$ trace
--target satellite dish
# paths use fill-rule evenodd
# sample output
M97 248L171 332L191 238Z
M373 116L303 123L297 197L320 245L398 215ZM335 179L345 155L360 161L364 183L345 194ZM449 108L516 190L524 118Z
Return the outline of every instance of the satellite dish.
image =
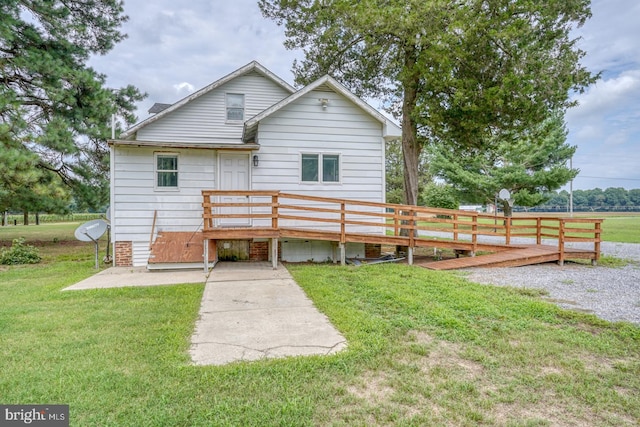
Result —
M105 221L101 219L97 219L85 223L81 225L76 229L74 234L76 238L81 241L88 242L95 242L106 232L108 225Z
M99 244L98 240L105 232L108 228L108 224L102 219L97 219L85 223L79 226L75 231L75 236L78 240L88 242L94 242L95 246L95 268L99 269L98 256Z
M509 200L511 195L508 189L503 189L499 192L498 196L500 199L505 200Z

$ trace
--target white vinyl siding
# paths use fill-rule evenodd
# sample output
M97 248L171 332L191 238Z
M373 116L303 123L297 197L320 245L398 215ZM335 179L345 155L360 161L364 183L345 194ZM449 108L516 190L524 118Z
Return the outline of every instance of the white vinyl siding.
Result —
M261 121L258 130L260 165L252 169L252 190L271 190L324 197L352 199L376 202L384 202L384 143L382 135L382 124L347 99L333 92L313 91L291 104L283 108ZM302 178L302 154L318 154L319 162L322 154L339 155L339 182L305 182ZM320 101L323 97L330 99L327 108L323 110ZM383 232L381 226L366 231ZM371 221L375 219L359 216L358 220ZM333 226L317 223L318 228L327 228ZM304 224L288 224L295 227ZM319 169L318 181L322 174Z
M332 92L313 91L292 104L281 109L260 123L258 134L260 165L252 169L253 190L277 190L329 197L346 198L380 202L384 201L384 145L382 135L382 124L348 100ZM330 182L319 186L317 182L301 183L301 157L303 153L315 153L340 154L340 186ZM330 102L326 110L322 109L319 98L329 98Z
M208 143L231 143L240 144L243 130L243 126L239 126L237 121L227 122L227 94L244 94L244 120L248 119L290 95L286 90L272 81L254 72L237 78L195 99L157 121L149 124L137 131L136 139L142 141Z
M206 150L174 150L179 157L179 179L180 191L154 191L156 184L156 157L153 149L116 147L113 157L113 197L112 201L114 214L111 220L114 232L114 241L146 242L148 248L155 210L157 213L155 233L159 231L199 231L202 227L202 200L201 189L215 189L215 152ZM134 251L140 247L134 244Z

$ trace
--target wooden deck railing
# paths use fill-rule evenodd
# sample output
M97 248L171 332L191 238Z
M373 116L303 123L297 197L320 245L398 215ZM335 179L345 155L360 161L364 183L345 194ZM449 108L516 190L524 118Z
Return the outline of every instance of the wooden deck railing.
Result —
M594 243L589 258L598 261L600 254L601 230L602 219L546 217L514 217L509 220L475 212L312 196L272 191L241 191L203 190L203 213L205 238L216 239L235 239L257 237L297 237L311 239L336 241L342 245L348 242L376 243L407 246L411 255L414 247L431 246L454 248L474 253L480 250L496 250L500 245L513 246L512 239L518 237L534 238L537 244L542 244L544 239L556 239L561 262L565 260L566 242L585 242ZM498 241L490 241L478 237L494 236Z

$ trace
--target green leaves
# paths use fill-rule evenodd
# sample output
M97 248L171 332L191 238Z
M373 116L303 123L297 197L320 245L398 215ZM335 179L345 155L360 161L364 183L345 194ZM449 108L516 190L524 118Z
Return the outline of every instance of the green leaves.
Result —
M520 134L517 139L504 139L496 138L485 143L486 149L463 153L446 144L436 144L432 150L433 158L432 169L434 173L452 184L467 202L492 203L497 192L503 188L509 189L517 206L535 206L544 202L549 192L559 188L577 175L578 170L569 168L567 164L577 148L567 145L563 117L557 114L551 116L538 126ZM504 211L510 211L507 204Z
M9 249L2 248L0 251L0 265L34 264L39 263L41 260L38 249L31 245L27 245L24 238L13 239L11 248Z
M105 88L105 77L87 66L86 62L90 55L105 53L126 36L118 30L125 19L121 0L5 0L0 7L0 123L4 124L0 132L0 150L9 150L6 155L16 167L0 177L0 207L16 209L42 209L36 205L24 205L27 199L37 200L34 182L47 187L50 194L60 196L60 191L68 193L69 189L57 189L63 184L74 190L83 186L107 186L106 140L110 135L111 115L118 115L121 126L134 123L134 103L144 97L139 91L131 86L118 90ZM106 198L89 203L95 207L105 204ZM19 165L21 157L29 157L29 161ZM59 209L59 204L46 204L50 208ZM103 195L106 191L94 191ZM39 172L29 169L38 168Z
M305 84L326 73L333 75L358 95L383 99L390 113L402 120L405 187L405 202L417 202L420 146L444 142L457 152L493 150L494 140L511 141L528 132L546 119L551 111L563 112L572 105L569 92L582 90L598 79L579 63L584 54L570 37L571 27L582 25L590 15L589 0L553 0L541 2L526 0L474 0L459 2L440 0L368 0L364 1L342 0L260 0L259 4L264 15L286 28L286 47L304 50L305 58L293 66L297 84Z

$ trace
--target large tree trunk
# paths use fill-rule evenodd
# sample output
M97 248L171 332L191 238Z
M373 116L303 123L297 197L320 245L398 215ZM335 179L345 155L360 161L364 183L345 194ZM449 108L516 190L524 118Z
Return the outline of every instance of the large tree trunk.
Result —
M416 71L415 50L411 49L407 49L405 56L405 64L406 70L410 70L411 74L403 82L403 86L404 94L402 108L402 145L404 172L404 183L405 203L409 205L417 205L418 199L418 175L419 155L422 148L418 142L417 137L417 125L414 116L417 100L418 87L420 80L420 74Z
M506 218L511 218L513 214L513 210L511 205L506 201L503 201L502 204L503 211L505 219Z
M410 73L402 82L404 94L402 106L402 146L404 173L404 200L407 205L418 205L418 174L419 157L421 149L417 139L417 125L414 116L415 109L417 102L418 87L420 80L420 74L416 69L415 48L412 46L405 49L405 68ZM409 236L409 229L401 228L401 235L405 236ZM402 251L406 252L407 247L396 247L396 252ZM408 224L412 221L403 220L403 224ZM409 211L403 214L408 215Z
M23 211L23 225L29 225L29 215L28 211Z

